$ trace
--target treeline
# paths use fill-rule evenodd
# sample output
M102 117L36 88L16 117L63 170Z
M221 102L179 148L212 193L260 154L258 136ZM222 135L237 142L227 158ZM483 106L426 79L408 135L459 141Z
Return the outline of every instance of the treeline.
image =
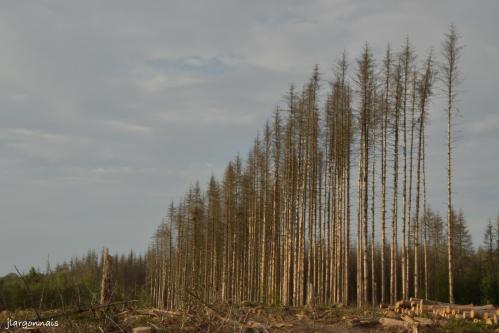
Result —
M499 304L499 215L497 216L495 224L489 223L484 234L483 243L475 249L462 211L457 214L451 213L454 222L453 237L453 252L455 260L455 299L457 304ZM430 282L428 291L431 299L447 301L448 297L448 272L446 264L447 256L447 240L445 221L440 215L429 210L427 214L429 238L428 242L429 264L430 269L428 278Z
M42 309L84 308L98 302L102 270L102 258L92 249L84 257L72 259L53 268L48 264L43 272L34 268L20 277L16 274L12 273L0 279L0 311L6 309L12 310L36 307ZM127 255L112 255L111 268L113 301L128 300L134 299L160 307L182 305L182 301L188 303L192 296L186 295L183 289L200 295L205 287L198 285L193 286L179 280L170 280L175 269L166 267L165 262L180 268L175 258L177 251L172 244L172 248L155 249L163 252L154 254L150 252L154 247L150 249L147 259L131 252ZM499 214L494 224L490 220L484 233L483 244L475 251L472 242L463 213L452 214L455 221L454 236L454 252L456 256L456 302L461 303L488 303L499 304L499 229ZM432 299L446 300L448 294L446 261L447 249L445 221L438 213L428 210L425 217L428 222L428 242L430 263L429 280L433 282L428 288ZM164 269L166 286L160 303L159 295L154 290L159 282L152 277L151 273L159 269ZM170 239L170 233L160 234L161 225L154 238L156 242L166 238ZM207 192L201 198L202 209L206 215ZM378 264L380 247L377 243L376 249ZM162 226L168 225L170 220L164 219ZM216 301L216 298L207 297L205 301ZM351 257L355 259L355 253L351 249ZM149 276L146 280L146 267ZM221 278L215 274L212 278ZM165 255L173 256L166 259Z
M63 308L84 308L99 302L102 265L101 259L93 249L81 258L74 258L53 268L47 263L47 268L42 272L32 267L27 273L21 275L12 273L0 279L0 310L4 309L37 308L44 309ZM145 285L146 266L144 257L131 252L127 255L113 255L111 269L113 281L113 300L127 300L134 299L148 301L148 297Z
M497 280L497 269L488 253L497 253L497 248L474 252L463 216L455 214L452 204L452 132L460 47L456 30L452 26L443 43L441 55L437 60L431 51L420 61L408 39L397 52L388 46L381 61L374 60L370 47L366 44L360 56L351 65L344 53L336 65L332 81L325 85L326 99L319 98L323 81L317 66L302 90L291 86L286 96L286 105L278 108L257 138L244 161L238 156L227 164L222 180L212 177L205 192L196 183L177 204L172 203L167 216L157 229L147 254L147 281L154 304L159 307L174 308L187 304L194 294L208 303L224 303L259 302L267 304L302 305L310 299L322 304L342 303L359 305L385 303L412 296L464 302L497 301L497 284L483 281L486 270L492 282ZM448 130L447 137L448 209L445 219L428 208L426 154L427 141L426 128L430 114L430 101L437 90L442 91L447 102Z

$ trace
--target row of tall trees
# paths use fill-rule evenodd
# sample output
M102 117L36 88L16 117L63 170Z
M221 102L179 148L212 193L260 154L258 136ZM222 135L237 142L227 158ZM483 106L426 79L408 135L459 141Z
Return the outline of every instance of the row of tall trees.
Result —
M35 307L44 309L55 308L84 308L98 301L103 260L92 250L82 257L75 258L53 267L49 265L42 271L32 268L21 278L14 273L0 278L0 310ZM455 256L455 272L456 302L466 304L492 303L499 304L499 231L499 215L485 227L483 242L477 249L473 248L471 239L463 213L452 212L452 217L455 222L453 230L453 252ZM158 287L159 281L151 280L153 269L163 265L158 254L149 253L148 259L131 252L126 255L113 255L111 268L113 301L136 299L148 304L152 301L157 306L170 307L186 305L192 300L192 295L186 294L185 290L201 295L199 287L171 279L171 275L163 275L169 286L155 293L153 299L150 291ZM445 217L428 208L425 215L427 226L428 280L432 282L428 287L427 294L433 299L448 300L447 241ZM215 274L216 269L212 269L204 284L216 285L217 281L221 281L221 274ZM380 246L378 241L376 248L375 261L377 266L381 265ZM209 296L205 294L206 300L220 301L214 288ZM176 249L172 246L171 258L161 257L168 262L175 263ZM217 263L216 255L205 258L205 265ZM202 201L207 210L207 192L202 195ZM350 262L355 255L354 249L351 249ZM167 268L166 272L174 272L176 268L171 270ZM217 244L222 244L220 235ZM169 220L165 219L164 223L168 226ZM215 253L215 248L207 253ZM157 283L154 287L150 282ZM146 269L148 277L146 281Z
M447 289L450 301L454 301L453 289L455 220L451 203L452 153L451 125L454 116L459 48L456 30L452 26L445 38L441 59L436 65L432 51L419 61L408 38L398 52L387 47L382 61L376 63L369 45L365 45L360 56L351 65L344 53L335 67L333 79L326 87L326 99L319 98L323 82L317 66L302 90L292 86L286 96L286 106L276 108L272 119L258 136L244 161L239 156L230 161L221 180L212 177L205 193L196 183L179 203L170 205L168 216L158 227L147 255L149 289L157 306L174 307L185 304L192 293L208 302L259 302L270 304L302 305L311 297L324 304L338 303L362 305L393 302L400 298L432 296L431 286L432 263L430 219L426 187L426 129L435 83L443 85L448 103L448 214L446 223L447 271Z
M43 309L56 308L84 308L98 301L103 260L92 250L82 257L75 258L53 267L49 265L42 271L32 268L21 277L11 274L0 278L0 310L35 307ZM466 304L492 303L499 304L499 230L499 215L487 225L484 234L483 243L475 250L472 245L471 239L463 213L452 212L452 217L455 222L453 230L453 252L455 256L455 291L456 302ZM126 255L114 255L111 261L112 291L112 301L136 299L148 304L152 301L156 306L173 307L186 305L192 300L192 292L200 296L202 288L171 279L171 275L164 275L168 287L155 293L153 299L150 291L158 287L159 281L151 280L153 269L161 265L159 254L149 253L148 259L130 252ZM425 216L427 227L428 278L430 282L427 292L432 299L448 300L447 241L445 218L428 208ZM212 269L204 284L216 285L216 281L221 281L221 274L215 274L216 269ZM377 265L381 264L380 247L379 242L376 247L375 261ZM205 295L206 300L221 301L217 296L215 288L210 295ZM172 246L171 257L161 258L175 264L176 250ZM216 255L206 259L205 264L217 262ZM207 193L201 197L207 210ZM355 255L353 248L350 255L352 261ZM168 224L169 220L165 219L164 223ZM150 282L157 283L154 287ZM146 281L146 269L148 277Z

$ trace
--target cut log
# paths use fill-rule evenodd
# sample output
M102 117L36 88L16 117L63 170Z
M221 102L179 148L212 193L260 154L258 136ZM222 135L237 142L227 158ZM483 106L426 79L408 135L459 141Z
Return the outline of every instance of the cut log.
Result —
M403 300L397 301L394 305L387 307L393 311L392 314L399 314L410 317L419 316L424 313L431 314L436 321L438 318L474 320L476 322L480 322L489 320L493 323L497 323L499 315L499 309L495 308L492 304L478 306L471 304L462 305L446 303L437 301L427 300L419 298L411 298L408 300ZM389 316L393 318L397 316ZM405 321L411 321L406 319Z
M358 320L353 320L348 324L353 327L364 327L368 328L369 327L373 327L379 324L379 322L378 320L360 319L356 319Z
M400 315L395 312L391 310L389 310L384 312L384 317L395 319L400 319Z
M400 327L409 328L410 326L410 324L402 320L387 318L384 317L378 320L384 327Z
M470 317L472 318L483 319L487 319L492 317L494 313L488 310L476 309L472 309L470 312Z
M490 304L481 306L475 306L471 304L467 305L451 305L451 307L457 310L461 310L462 311L466 310L468 311L472 310L483 311L487 311L492 312L496 310L494 306Z
M267 327L265 324L253 321L250 321L246 323L246 327L244 332L250 332L267 333L269 332Z
M413 319L417 322L422 326L430 326L434 325L434 321L433 320L429 318L419 317L414 317Z
M309 310L313 310L315 307L316 303L316 299L313 286L310 282L308 285L307 303L307 307Z
M406 315L402 315L404 316L401 316L401 319L406 322L412 326L416 326L419 324L411 317Z
M152 328L150 327L135 327L137 328L133 328L132 333L152 333Z

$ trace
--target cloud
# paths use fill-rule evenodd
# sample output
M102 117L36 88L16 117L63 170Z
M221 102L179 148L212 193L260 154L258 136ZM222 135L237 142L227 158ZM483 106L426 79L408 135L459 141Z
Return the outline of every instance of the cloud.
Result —
M495 63L499 55L499 36L494 22L498 20L499 4L492 0L476 4L462 0L403 2L330 1L324 0L304 1L140 1L125 0L68 2L46 0L35 2L1 2L0 7L0 127L0 218L3 228L0 237L0 275L16 264L23 267L45 263L47 253L56 262L106 244L116 251L145 249L151 234L165 212L168 202L176 199L198 178L203 185L212 173L221 175L227 161L239 152L244 156L256 133L263 125L292 83L299 85L305 82L315 64L319 64L326 88L336 59L346 50L354 71L356 54L368 40L378 61L387 42L396 50L407 34L420 52L418 62L430 47L438 48L443 34L451 22L456 23L466 45L461 64L463 82L459 105L462 117L455 122L461 138L456 144L456 201L471 221L473 235L479 240L486 220L497 213L495 173L499 160L490 150L498 139L496 90L499 70ZM429 157L431 204L436 209L445 209L445 117L441 100L435 98L431 117ZM34 242L24 229L34 230L47 242ZM19 242L30 244L12 254Z
M157 72L165 71L186 72L195 73L201 75L222 75L227 69L227 65L221 60L217 58L204 58L201 56L192 56L177 59L159 58L154 58L146 61L146 64L151 67Z
M145 126L121 121L114 120L109 123L111 130L119 132L122 132L132 134L148 134L152 132L153 128L149 126Z
M45 162L56 163L61 160L67 158L69 153L70 147L87 144L87 140L73 135L64 134L24 128L0 128L0 138L2 141L2 149L5 154L18 157L20 159L32 162Z
M468 131L476 132L476 134L482 134L486 133L493 134L498 132L499 128L499 114L495 114L493 115L489 115L484 118L486 119L479 119L472 122L468 125L470 127Z

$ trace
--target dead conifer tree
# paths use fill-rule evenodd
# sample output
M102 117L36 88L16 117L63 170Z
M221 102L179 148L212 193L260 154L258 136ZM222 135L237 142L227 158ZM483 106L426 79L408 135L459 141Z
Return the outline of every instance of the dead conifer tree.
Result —
M423 144L427 107L431 93L431 88L433 76L432 61L431 52L427 59L425 69L418 88L420 114L419 117L418 140L417 165L416 197L414 223L414 296L419 298L420 270L419 264L420 260L419 255L420 233L419 226L420 228L420 200L421 168L421 164L423 157Z
M399 130L400 120L401 98L402 91L401 76L402 71L400 62L395 68L394 77L394 93L395 97L394 106L394 116L393 133L394 137L393 170L393 181L392 216L392 239L391 246L390 269L390 302L393 304L397 298L398 293L397 282L397 254L398 250L397 243L398 209L398 189L399 155Z
M361 249L362 262L361 266L362 274L362 304L366 304L368 300L368 246L367 242L368 236L368 215L369 181L369 156L370 140L371 136L370 131L372 124L372 115L373 111L375 87L374 76L374 61L370 49L366 43L362 56L358 61L358 67L357 82L359 90L360 106L359 124L360 128L360 147L362 163L361 192L362 202L362 218L360 223L362 230L361 234L362 250Z
M402 196L403 200L402 207L402 299L408 299L409 281L409 241L410 219L408 219L408 214L407 171L408 171L407 164L407 113L408 93L412 68L413 55L408 37L406 38L406 42L401 53L400 58L402 69L403 80L402 85L402 120L403 142L403 183Z
M381 184L382 188L381 190L382 194L381 201L381 302L383 305L386 301L385 297L386 295L386 266L385 262L386 246L386 196L387 162L387 141L388 125L390 106L390 85L392 61L392 57L390 49L390 46L388 46L385 53L383 73L384 77L384 92L382 108L382 120L381 124L382 132L381 145L382 143L381 152Z
M455 26L451 25L449 31L445 36L442 53L445 61L441 65L442 78L446 90L447 104L447 191L448 196L447 209L447 221L448 275L449 297L449 302L454 304L453 265L453 232L452 209L452 124L455 112L456 86L458 82L458 69L457 65L461 48L458 43L458 35Z

